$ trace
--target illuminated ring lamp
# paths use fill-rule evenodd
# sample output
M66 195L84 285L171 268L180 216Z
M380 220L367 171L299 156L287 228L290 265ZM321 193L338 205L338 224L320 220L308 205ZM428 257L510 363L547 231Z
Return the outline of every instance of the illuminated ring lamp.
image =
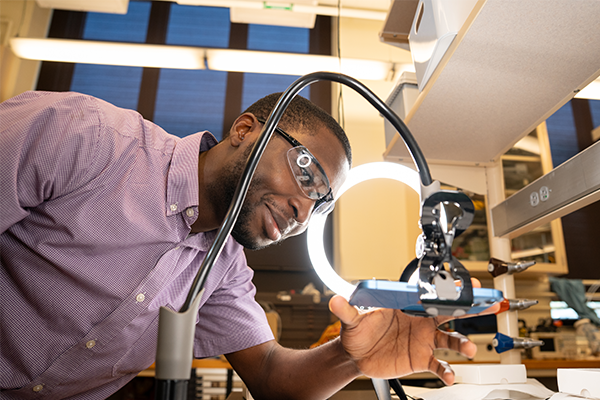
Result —
M348 282L339 276L330 264L326 255L323 240L324 229L327 218L327 215L317 214L312 217L307 233L307 243L310 260L316 273L327 287L334 292L342 296L348 300L354 291L356 286ZM406 184L411 188L419 195L421 190L419 175L415 170L400 164L388 162L375 162L358 166L350 170L348 177L338 193L337 198L341 198L342 194L354 186L365 181L373 179L384 178L395 180Z

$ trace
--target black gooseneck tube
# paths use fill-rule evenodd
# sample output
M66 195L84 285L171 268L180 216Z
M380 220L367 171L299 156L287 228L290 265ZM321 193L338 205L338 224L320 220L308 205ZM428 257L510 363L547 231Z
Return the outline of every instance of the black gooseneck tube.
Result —
M374 107L396 128L406 145L419 173L422 185L429 186L432 180L428 166L424 157L414 138L402 120L380 99L367 87L355 79L339 73L323 72L316 72L302 76L298 79L282 94L268 118L248 158L245 169L242 174L232 201L214 242L208 252L197 274L186 299L179 312L182 313L188 310L204 286L206 279L223 248L225 241L230 234L239 214L253 175L268 143L279 121L292 100L304 87L321 80L331 81L346 85L356 91ZM157 379L156 399L183 399L187 382Z

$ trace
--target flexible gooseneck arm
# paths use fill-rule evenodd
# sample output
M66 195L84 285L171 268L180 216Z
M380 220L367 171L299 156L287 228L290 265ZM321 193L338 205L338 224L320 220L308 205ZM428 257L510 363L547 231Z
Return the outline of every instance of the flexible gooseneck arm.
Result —
M303 88L318 81L325 80L341 83L353 89L361 95L387 119L401 135L416 165L423 186L428 187L432 182L430 172L424 157L414 138L406 126L396 114L368 88L358 81L348 76L336 73L324 72L317 72L300 77L280 97L268 118L249 156L227 213L214 241L201 265L185 301L178 314L167 308L161 307L159 321L159 334L156 361L156 399L185 399L191 370L195 317L201 298L206 280L225 243L231 232L240 212L255 170L277 125L291 101Z

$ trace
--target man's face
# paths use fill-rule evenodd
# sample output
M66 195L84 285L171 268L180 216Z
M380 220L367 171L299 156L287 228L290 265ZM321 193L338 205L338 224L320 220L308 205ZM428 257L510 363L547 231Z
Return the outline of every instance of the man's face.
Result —
M245 201L231 235L244 247L255 250L280 242L288 237L300 234L306 230L315 202L305 194L297 183L288 162L287 153L293 147L278 134L274 133L262 157L249 187ZM306 147L316 158L323 168L329 180L334 195L337 193L346 177L349 168L342 145L332 133L324 129L315 135L304 134L297 132L289 133ZM220 184L229 205L250 152L257 135L255 135L230 169L222 178Z

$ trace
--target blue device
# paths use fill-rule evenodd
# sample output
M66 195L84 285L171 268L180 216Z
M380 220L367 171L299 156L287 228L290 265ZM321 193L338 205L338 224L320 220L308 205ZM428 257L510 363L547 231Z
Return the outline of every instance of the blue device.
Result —
M428 316L420 301L418 286L406 282L379 280L365 280L359 282L349 301L353 305L360 307L374 307L398 309L413 315ZM495 289L481 288L473 288L473 302L471 307L465 312L468 314L476 314L483 311L496 303L504 300L503 292ZM451 305L453 300L436 300L441 305ZM457 286L457 293L459 289Z

